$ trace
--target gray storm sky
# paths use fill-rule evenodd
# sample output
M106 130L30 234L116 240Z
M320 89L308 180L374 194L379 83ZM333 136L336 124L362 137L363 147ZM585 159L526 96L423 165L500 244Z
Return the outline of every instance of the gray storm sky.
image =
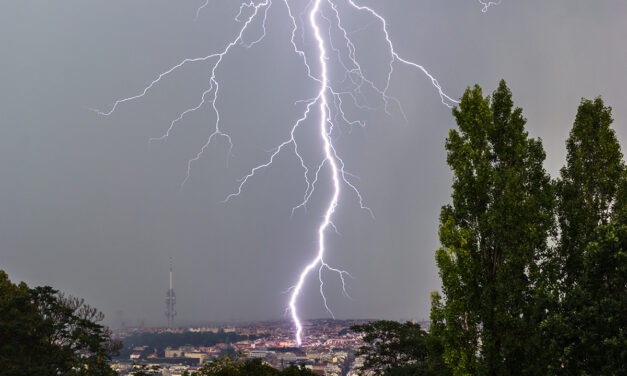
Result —
M220 70L222 123L234 140L233 156L228 158L225 142L214 143L193 167L191 179L180 189L187 163L206 139L214 118L209 108L187 117L166 143L148 143L148 138L161 135L181 111L198 101L208 79L208 64L194 64L163 81L143 99L122 105L111 117L100 117L89 108L106 109L118 98L136 94L156 76L185 57L203 56L222 49L238 29L233 19L240 2L229 0L212 0L194 23L194 14L203 1L135 0L131 1L37 0L0 2L0 266L14 280L36 285L48 284L84 299L103 310L110 324L139 323L162 326L169 256L174 257L178 323L220 320L255 320L281 317L289 297L283 293L315 251L315 233L326 191L322 183L308 210L289 215L306 188L296 158L286 153L247 186L240 197L224 205L221 200L237 188L237 179L268 156L267 151L283 140L299 112L293 101L310 97L316 92L289 44L289 24L281 1L269 13L267 39L250 50L235 48ZM623 0L506 0L484 14L476 0L363 0L387 18L397 52L431 70L448 94L458 99L466 87L478 82L489 94L504 77L528 120L529 135L542 138L547 153L546 168L555 178L564 161L566 141L580 98L601 95L614 110L614 129L627 150L627 3ZM388 117L382 110L362 112L367 128L344 129L336 144L376 219L359 209L353 195L344 195L335 221L342 235L330 235L328 261L354 275L348 284L352 300L341 297L337 277L329 273L325 288L338 318L428 318L430 292L440 286L434 259L440 206L449 202L451 175L445 161L444 139L455 121L423 73L398 65L390 88L406 109L407 124L397 112ZM362 14L346 13L365 69L379 84L384 78L385 51L378 23ZM306 317L326 317L313 277L299 306ZM302 146L314 153L318 140Z

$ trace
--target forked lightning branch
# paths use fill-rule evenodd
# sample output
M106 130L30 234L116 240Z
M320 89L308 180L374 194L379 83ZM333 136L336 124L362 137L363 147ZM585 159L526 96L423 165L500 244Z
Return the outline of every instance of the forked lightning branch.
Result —
M344 162L334 145L334 134L340 125L365 126L363 119L351 117L346 109L349 103L353 108L372 109L363 101L363 93L367 91L380 97L385 113L396 109L404 115L401 104L391 93L391 81L397 66L404 65L418 70L430 81L444 106L453 107L457 102L446 94L434 76L423 66L405 58L396 49L390 36L386 19L374 9L355 0L252 0L241 4L234 20L241 25L238 31L222 50L204 56L185 58L156 77L135 95L116 100L108 110L95 112L108 117L121 105L144 97L167 76L192 64L204 62L210 64L209 83L198 101L172 119L169 126L162 135L150 141L166 140L188 114L207 106L214 112L215 121L203 145L188 162L183 185L190 179L193 167L213 142L225 142L231 152L235 141L222 127L223 114L218 102L221 88L220 71L224 58L235 49L248 49L264 41L267 35L269 14L276 11L291 27L291 49L300 60L311 83L318 88L315 97L298 102L303 104L303 113L291 124L291 130L271 152L266 160L253 167L235 186L233 191L224 201L232 200L243 194L259 172L270 167L280 153L293 153L299 161L306 186L301 203L296 203L292 211L304 208L319 185L325 184L329 193L317 231L317 249L313 249L310 260L302 267L296 282L289 290L290 297L287 309L295 326L295 340L298 345L302 344L303 332L298 303L308 276L317 272L320 293L326 310L333 316L324 292L323 271L334 272L341 282L346 296L346 279L350 274L327 263L325 257L327 253L325 237L329 231L336 230L333 219L342 190L351 191L361 208L373 215L353 181L355 177L346 171ZM370 18L385 40L385 47L381 52L388 60L383 84L365 74L358 56L358 49L344 21L350 13L359 13ZM323 157L316 161L307 161L299 151L299 144L315 142ZM317 126L318 140L298 139L297 129L312 124ZM196 18L201 19L208 0L196 11ZM489 6L499 3L479 0L485 13ZM331 67L331 54L338 57ZM314 45L305 45L307 40L314 40ZM331 72L342 80L332 80Z

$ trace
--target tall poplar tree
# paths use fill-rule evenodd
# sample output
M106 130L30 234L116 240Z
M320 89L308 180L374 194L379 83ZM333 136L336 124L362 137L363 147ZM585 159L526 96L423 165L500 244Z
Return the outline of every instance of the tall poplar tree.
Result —
M567 163L561 170L561 178L557 183L558 213L560 236L557 248L560 274L559 309L546 321L559 350L551 369L557 374L606 375L627 374L627 267L627 172L619 144L611 125L613 121L610 107L605 106L601 98L592 100L582 99L567 143Z
M574 124L567 142L567 163L561 170L561 178L558 182L558 216L561 236L558 249L562 262L562 275L565 292L577 284L583 272L584 254L588 243L594 239L596 228L609 222L617 200L621 181L624 177L625 169L619 144L611 125L613 121L610 107L605 106L603 101L600 97L593 100L582 99Z
M492 96L484 98L480 87L468 88L453 112L459 128L451 131L446 142L447 161L454 174L452 204L442 207L439 234L442 247L436 252L436 260L442 281L442 298L435 297L432 308L435 328L443 340L445 360L455 374L513 375L524 374L531 358L537 356L535 301L535 282L538 278L539 259L547 251L547 239L553 226L554 194L550 178L543 167L545 154L540 140L530 138L524 128L526 121L522 115L522 110L513 106L512 93L502 80Z

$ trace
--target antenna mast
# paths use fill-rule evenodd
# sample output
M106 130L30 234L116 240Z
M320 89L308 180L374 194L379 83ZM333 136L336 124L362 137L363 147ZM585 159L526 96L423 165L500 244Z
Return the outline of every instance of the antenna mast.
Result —
M172 328L174 325L174 317L176 316L176 312L174 308L176 301L175 295L173 287L173 261L170 257L169 281L169 288L166 293L166 297L165 301L166 305L166 310L165 314L167 319L167 324L168 328Z

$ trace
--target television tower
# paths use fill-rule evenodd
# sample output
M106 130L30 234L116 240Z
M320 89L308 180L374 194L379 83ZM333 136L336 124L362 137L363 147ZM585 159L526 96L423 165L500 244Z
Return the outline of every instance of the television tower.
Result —
M165 314L167 319L167 324L168 328L172 328L174 325L174 317L176 316L176 312L174 308L176 301L175 295L173 287L173 262L171 257L170 259L169 282L169 288L166 293L166 297L165 301L166 305L166 310Z

